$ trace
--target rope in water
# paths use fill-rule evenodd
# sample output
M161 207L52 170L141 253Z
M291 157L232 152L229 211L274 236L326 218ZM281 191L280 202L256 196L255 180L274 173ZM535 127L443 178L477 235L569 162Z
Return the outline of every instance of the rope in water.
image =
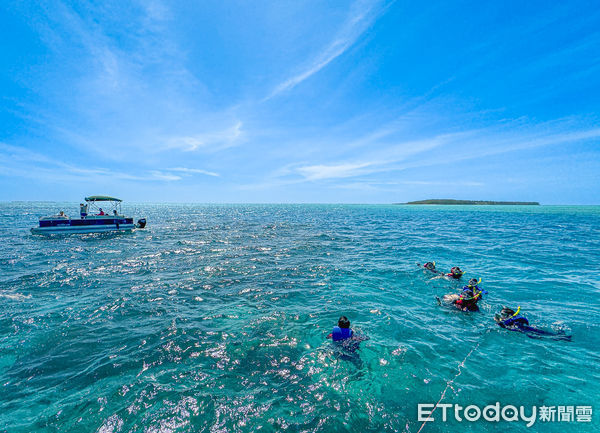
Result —
M461 368L465 366L465 362L471 355L480 345L483 339L484 333L483 335L473 348L469 352L462 361L458 365L458 373L449 381L447 381L446 386L441 394L439 399L430 413L417 432L420 433L421 431L429 420L432 417L433 413L444 398L448 388L452 388L452 385L456 379L460 376L462 372ZM491 330L489 327L487 331Z

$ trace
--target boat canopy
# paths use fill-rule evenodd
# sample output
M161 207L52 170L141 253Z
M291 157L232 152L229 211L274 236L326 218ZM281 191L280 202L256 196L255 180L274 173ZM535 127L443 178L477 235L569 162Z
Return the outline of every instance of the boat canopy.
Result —
M89 197L85 197L85 201L88 202L106 201L121 202L123 201L120 199L108 196L91 196Z

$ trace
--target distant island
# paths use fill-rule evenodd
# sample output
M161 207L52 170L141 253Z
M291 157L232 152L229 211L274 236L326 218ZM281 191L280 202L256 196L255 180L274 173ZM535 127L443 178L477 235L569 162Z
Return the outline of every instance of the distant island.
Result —
M431 199L425 200L415 201L404 203L410 205L420 205L424 204L435 205L540 205L540 202L529 202L507 201L481 201L465 200L443 199Z

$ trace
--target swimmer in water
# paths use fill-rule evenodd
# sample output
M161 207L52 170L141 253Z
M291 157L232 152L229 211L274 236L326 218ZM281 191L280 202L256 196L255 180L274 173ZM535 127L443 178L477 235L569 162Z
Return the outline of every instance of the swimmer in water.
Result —
M527 318L519 314L521 309L519 306L516 311L516 312L510 308L504 307L499 314L495 314L495 322L501 327L511 331L515 331L524 333L531 338L538 338L547 337L559 340L571 341L571 336L564 333L564 331L552 332L543 330L529 326L529 322Z
M346 316L341 316L338 322L338 326L334 327L332 332L327 337L328 339L332 339L334 343L333 352L336 357L343 360L351 361L359 367L363 364L357 352L359 348L360 342L369 339L366 335L360 333L359 330L356 334L350 327L350 322Z
M459 279L463 276L464 272L457 266L455 266L451 268L449 273L443 273L436 270L435 272L441 274L438 276L434 278L444 278L452 280Z
M483 294L488 293L479 288L478 284L481 284L481 279L477 280L473 277L466 286L464 286L461 294L452 294L444 295L443 300L444 303L453 305L457 308L463 311L479 311L479 308L477 304L482 298ZM440 306L442 303L438 297L437 299Z
M350 323L349 319L345 316L341 316L338 321L338 326L334 327L332 332L326 337L336 341L341 341L353 338L353 331L350 327Z
M464 273L458 266L455 266L451 268L450 273L445 274L446 277L454 279L460 279Z
M423 265L422 266L425 270L429 271L436 274L440 273L441 272L437 270L436 267L435 261L431 262L428 262ZM417 266L421 266L419 263L417 263Z

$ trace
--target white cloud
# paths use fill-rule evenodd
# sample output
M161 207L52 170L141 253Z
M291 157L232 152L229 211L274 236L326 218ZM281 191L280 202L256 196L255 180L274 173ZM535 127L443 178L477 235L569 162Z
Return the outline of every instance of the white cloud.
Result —
M238 144L243 135L242 126L242 122L238 121L231 127L221 130L217 130L185 136L177 136L166 139L166 149L178 149L186 152L190 152L199 150L214 151L222 150Z
M378 173L454 163L467 160L478 159L500 154L534 148L600 138L600 128L568 132L557 131L547 130L551 125L540 125L533 131L500 131L492 128L467 131L459 133L442 134L426 139L377 146L379 150L366 152L351 160L327 162L300 166L290 170L290 164L274 173L283 173L278 176L287 177L290 172L299 174L304 181L312 181L347 178ZM408 181L404 184L436 185L430 181ZM439 151L411 161L411 157L429 152L440 147ZM464 186L482 186L477 181ZM379 137L372 133L368 136Z
M174 168L170 168L166 170L184 173L197 174L201 174L209 176L218 177L221 175L218 173L205 170L201 169L193 168L180 167L176 167Z
M414 185L437 186L446 186L450 185L459 186L481 186L486 185L482 182L468 181L458 181L454 182L442 181L444 182L438 181L428 181L412 180L403 181L397 182L397 184L406 185Z
M366 162L364 163L345 163L334 165L315 165L298 167L297 172L302 175L305 179L310 181L337 178L343 178L356 176L365 173L367 168L373 164Z
M171 173L156 170L144 171L136 174L103 168L93 167L77 167L26 149L0 143L0 175L63 182L83 181L98 182L110 180L145 181L175 181L182 180L181 176Z
M423 140L408 141L392 145L388 145L382 150L369 153L363 157L363 161L348 161L325 164L317 164L297 167L295 171L309 181L340 178L345 178L368 174L381 171L388 171L390 165L404 160L410 156L423 152L428 151L445 143L452 139L455 136L451 134L444 134L435 137ZM368 136L376 136L373 133Z
M182 178L179 176L173 174L161 172L159 171L150 171L151 175L153 178L158 180L173 181L181 180ZM146 180L144 179L139 179L142 180Z
M284 91L289 90L318 72L349 49L372 24L379 14L375 10L375 3L368 4L362 0L353 4L349 17L338 33L335 39L320 52L311 62L298 72L275 87L271 94L264 99L269 99Z

